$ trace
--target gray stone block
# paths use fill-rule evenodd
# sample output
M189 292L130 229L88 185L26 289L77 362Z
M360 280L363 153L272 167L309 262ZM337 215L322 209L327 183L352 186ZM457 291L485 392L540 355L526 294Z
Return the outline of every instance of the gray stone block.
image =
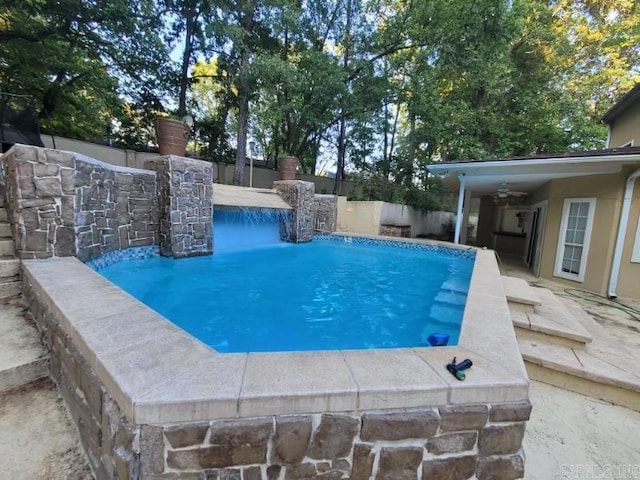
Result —
M362 444L355 444L353 452L353 465L351 477L351 480L368 480L372 473L375 456L370 445Z
M362 417L362 423L361 440L366 441L389 440L398 440L414 438L428 438L436 434L439 423L439 418L438 413L434 410L416 412L377 414L364 414Z
M417 470L421 463L423 458L423 449L418 447L383 447L380 452L378 470L376 476L376 480L417 480Z
M320 424L314 433L312 441L307 454L310 458L319 459L331 459L348 456L351 450L353 441L359 429L359 420L352 417L340 415L323 414L321 418Z
M451 480L466 480L472 477L476 473L477 459L476 455L468 455L464 456L457 456L445 458L436 458L425 461L422 465L422 479Z
M477 473L476 473L478 480L512 480L519 479L524 477L524 454L522 450L512 455L502 456L492 456L485 458L480 458L478 462Z
M469 432L464 432L448 433L431 438L427 442L427 450L431 453L438 455L453 453L458 453L474 449L478 435L476 430Z
M532 407L531 403L528 400L523 402L491 405L490 418L490 422L504 422L525 421L529 420Z
M478 444L479 454L482 456L510 454L517 452L521 447L526 425L523 421L522 423L489 425L482 430L479 437Z
M444 432L470 430L483 428L487 422L488 418L488 407L485 405L473 405L469 406L444 406L439 408L441 420L441 430Z
M60 179L56 177L48 177L44 178L34 178L34 183L37 197L58 197L62 196L62 187Z
M202 424L166 427L164 431L166 437L170 444L174 448L180 448L189 447L202 444L203 442L209 426L206 422Z
M273 463L278 463L291 464L299 462L304 458L311 436L312 425L310 416L282 416L276 418L276 430L273 439L273 450L274 454Z

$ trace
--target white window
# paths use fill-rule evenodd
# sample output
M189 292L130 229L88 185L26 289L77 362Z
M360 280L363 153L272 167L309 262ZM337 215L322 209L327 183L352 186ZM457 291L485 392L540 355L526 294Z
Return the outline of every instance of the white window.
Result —
M584 278L595 209L596 198L578 198L576 199L565 199L563 207L561 224L558 245L554 275L560 277L582 282Z

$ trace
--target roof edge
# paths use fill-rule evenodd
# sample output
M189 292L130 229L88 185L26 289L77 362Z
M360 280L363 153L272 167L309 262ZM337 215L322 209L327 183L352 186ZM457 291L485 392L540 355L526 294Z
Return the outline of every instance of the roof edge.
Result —
M619 99L604 115L601 120L604 124L611 125L631 104L640 99L640 83L637 83L634 87Z

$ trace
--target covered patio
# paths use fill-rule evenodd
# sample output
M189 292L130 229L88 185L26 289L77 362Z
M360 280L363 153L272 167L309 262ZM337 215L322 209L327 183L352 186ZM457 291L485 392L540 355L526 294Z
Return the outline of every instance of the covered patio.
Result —
M467 244L467 233L472 204L472 198L480 198L479 206L476 245L493 249L503 256L521 260L537 276L541 275L542 250L546 248L554 251L560 223L558 208L562 209L562 197L590 197L588 184L596 185L602 191L597 201L603 205L613 202L609 210L617 212L613 230L617 230L624 240L633 190L634 171L640 166L640 147L621 148L554 155L434 164L427 167L429 172L458 194L458 199L454 243ZM567 186L582 185L580 192L569 192ZM555 231L550 235L549 228L553 223ZM545 245L545 236L548 242L555 245ZM625 182L632 185L625 188ZM609 251L600 253L609 255Z

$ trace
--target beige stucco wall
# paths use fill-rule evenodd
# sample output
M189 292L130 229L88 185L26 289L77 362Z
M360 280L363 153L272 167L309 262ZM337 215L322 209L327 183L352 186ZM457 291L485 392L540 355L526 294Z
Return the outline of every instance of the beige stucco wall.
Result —
M338 197L337 230L340 231L368 235L378 235L381 222L382 208L384 202L378 201L347 201L347 197L341 196Z
M133 168L144 169L144 160L150 157L157 156L157 153L141 152L137 152L133 150L124 150L107 146L61 137L53 137L49 135L41 135L41 139L45 147L74 152L117 166L129 167Z
M609 147L612 148L619 147L633 141L632 146L640 146L640 102L636 102L635 104L628 107L614 122L610 127L610 132Z
M157 153L139 152L132 150L125 150L63 137L53 137L49 135L40 135L45 147L74 152L94 158L113 165L143 169L145 160L150 157L157 156ZM274 181L279 180L279 173L271 169L254 166L253 173L253 186L257 188L272 188ZM232 184L235 165L215 162L211 162L213 169L214 179L217 183ZM315 183L315 193L327 193L332 194L334 189L334 180L330 178L311 175L297 175L298 179ZM338 191L340 195L352 195L356 189L356 185L350 181L340 181ZM249 186L250 170L248 163L245 168L244 186Z
M549 200L540 275L579 288L585 289L605 295L609 280L613 251L620 215L623 188L626 177L624 174L612 174L551 180L548 190ZM553 276L558 244L563 204L566 198L596 198L596 206L586 267L584 283ZM640 296L640 289L637 296Z
M623 252L620 272L618 280L617 296L623 298L629 298L640 299L640 263L632 263L631 260L632 251L636 240L636 234L640 217L640 180L636 178L633 197Z

